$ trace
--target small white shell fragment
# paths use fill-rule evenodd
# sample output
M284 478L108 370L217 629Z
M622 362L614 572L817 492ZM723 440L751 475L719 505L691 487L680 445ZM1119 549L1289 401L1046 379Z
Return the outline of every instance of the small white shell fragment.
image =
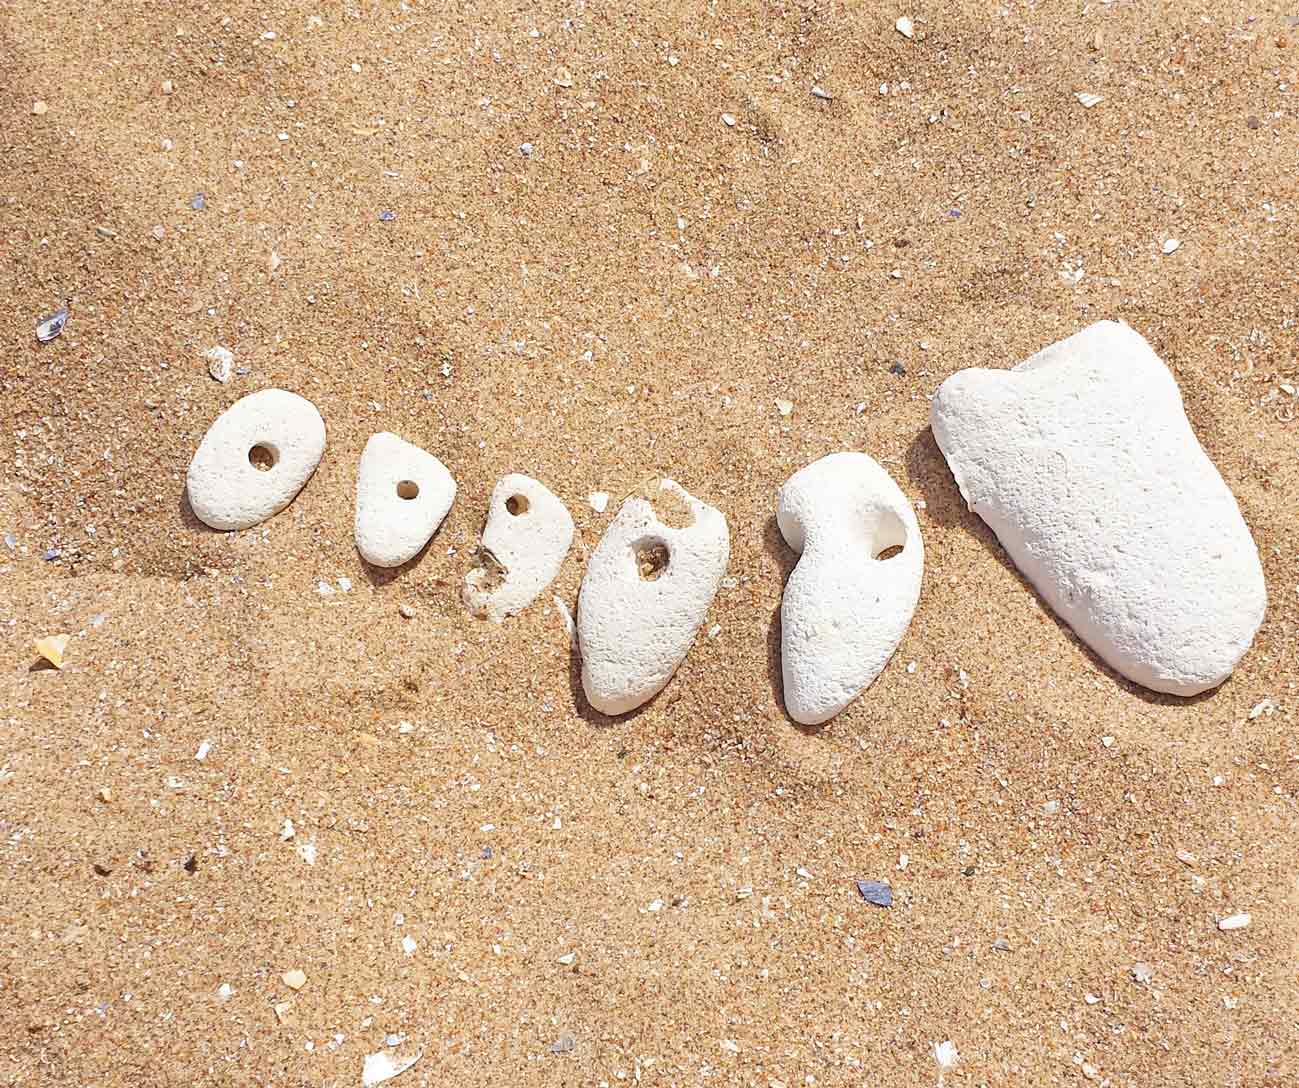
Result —
M569 550L574 532L574 522L564 503L539 481L519 473L502 477L493 489L481 544L486 563L467 572L462 595L471 611L498 623L526 608L555 579Z
M301 989L306 985L307 977L304 971L298 968L287 970L282 976L282 980L286 986L296 991Z
M778 398L774 402L778 412L783 417L787 417L792 414L794 407L793 403L788 400Z
M422 1057L423 1052L419 1051L409 1057L395 1057L387 1052L381 1051L373 1054L366 1055L363 1061L362 1088L373 1088L398 1076L416 1064Z
M355 542L362 557L372 565L387 568L400 566L418 554L432 536L450 509L456 494L456 484L446 466L433 455L390 432L380 432L371 436L363 451L358 467L355 515Z
M1077 92L1075 96L1085 109L1090 109L1105 100L1104 96L1099 94L1088 92Z
M965 369L943 381L930 406L933 432L968 506L991 527L1012 559L1055 612L1110 666L1139 685L1187 697L1222 684L1250 645L1266 610L1266 590L1257 549L1230 490L1200 445L1186 417L1175 379L1144 339L1127 325L1103 320L1046 348L1011 370Z
M588 502L595 512L602 513L606 510L610 496L609 493L602 491L597 491L591 493L588 497Z
M952 1040L945 1040L934 1044L933 1049L933 1056L941 1069L952 1069L959 1063L959 1052Z
M729 127L733 127L736 123L736 118L731 113L724 113L720 116L723 123Z
M1240 912L1220 919L1217 924L1220 931L1231 931L1245 928L1251 923L1251 915L1247 912Z
M70 640L70 635L61 633L36 639L34 643L34 648L37 654L57 669L62 669L67 647Z
M209 374L215 380L223 384L228 382L231 377L234 358L233 353L223 346L217 345L206 350L202 355L207 362Z
M1177 251L1182 244L1180 240L1173 238L1169 238L1164 241L1161 246L1161 252L1165 255L1170 255Z
M665 687L690 647L714 597L729 560L729 534L723 514L698 500L670 479L662 479L657 490L646 491L666 514L662 520L649 498L634 494L625 501L590 558L578 601L578 626L584 692L593 708L608 715L623 714L646 702Z
M288 506L317 468L325 447L325 424L314 404L302 397L281 389L266 389L239 399L211 424L188 468L187 487L190 504L197 518L218 530L246 529L263 521Z
M43 343L51 341L60 335L69 317L69 311L66 306L61 308L53 314L41 319L36 326L36 334L38 341Z
M821 458L792 475L778 493L776 514L783 537L801 557L786 583L781 609L783 675L786 710L796 722L815 726L833 718L877 678L905 634L920 595L924 561L921 533L911 504L885 470L865 453L841 452ZM899 546L901 551L882 560L876 557Z
M895 25L896 31L908 39L912 39L914 35L914 28L913 21L907 16L903 15L896 20Z

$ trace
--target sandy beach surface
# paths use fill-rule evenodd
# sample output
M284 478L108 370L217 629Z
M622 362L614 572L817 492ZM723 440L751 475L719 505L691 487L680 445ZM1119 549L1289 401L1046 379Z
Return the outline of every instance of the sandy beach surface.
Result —
M0 1085L360 1085L366 1055L418 1060L394 1085L1245 1086L1299 1084L1299 399L1296 180L1299 8L1235 3L958 3L912 7L860 2L458 5L396 0L0 3L0 405L0 937ZM1004 367L1102 317L1128 321L1176 374L1194 429L1239 500L1269 580L1269 613L1251 651L1222 688L1191 701L1151 695L1123 681L1052 617L962 501L928 428L929 396L962 366ZM916 504L927 557L923 597L903 645L871 691L822 729L798 728L783 714L779 654L780 589L795 560L774 524L774 490L798 467L842 448L870 452ZM616 721L589 709L557 598L574 608L586 558L623 499L655 474L668 474L729 518L731 566L695 647L663 694ZM184 472L207 426L238 397L271 386L308 396L329 427L324 462L291 507L253 531L208 531L185 503ZM471 618L460 599L494 480L512 470L539 477L570 506L579 538L551 592L502 626ZM438 455L459 481L456 505L426 552L393 573L366 567L351 538L356 462L367 437L392 430ZM34 638L70 634L64 669L39 668ZM66 301L72 314L60 338L38 345L34 324ZM217 344L235 353L230 383L213 381L202 353ZM892 907L863 902L856 879L889 881Z

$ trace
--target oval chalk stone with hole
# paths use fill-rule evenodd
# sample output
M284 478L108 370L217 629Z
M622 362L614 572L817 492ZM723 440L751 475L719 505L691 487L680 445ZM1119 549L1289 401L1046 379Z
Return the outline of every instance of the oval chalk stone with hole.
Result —
M788 545L801 556L786 584L781 608L782 658L785 706L791 717L799 723L817 726L835 716L876 679L904 636L919 598L924 564L922 537L911 505L887 472L865 453L845 452L826 456L795 473L777 492L777 522Z
M456 484L446 466L433 455L390 432L380 432L371 436L362 453L358 467L355 516L355 540L359 553L371 565L388 568L399 566L417 555L430 539L449 511L456 494Z
M480 548L481 564L467 573L463 590L465 602L472 612L498 622L525 609L556 577L571 545L575 524L564 503L539 481L519 473L500 478L493 491Z
M212 422L188 468L187 487L189 502L196 516L210 527L222 530L244 529L258 524L288 506L317 468L325 447L326 433L324 421L315 406L303 397L281 389L266 389L241 398Z
M687 653L715 595L729 560L729 531L722 513L698 500L670 479L663 479L657 488L626 499L590 559L579 597L577 621L584 691L593 708L610 716L625 713L646 702L664 688Z
M1222 684L1249 647L1266 611L1266 592L1258 552L1235 499L1190 427L1175 379L1147 342L1127 325L1104 320L1046 348L1009 371L967 368L943 381L931 405L933 434L970 509L990 526L1013 561L1052 608L1109 665L1129 679L1154 691L1190 696Z

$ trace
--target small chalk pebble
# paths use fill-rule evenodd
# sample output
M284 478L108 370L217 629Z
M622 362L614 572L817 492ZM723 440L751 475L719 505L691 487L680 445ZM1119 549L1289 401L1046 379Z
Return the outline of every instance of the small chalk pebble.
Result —
M387 568L399 566L414 557L427 543L450 510L456 494L456 485L445 465L433 455L389 432L379 432L370 437L363 451L358 468L355 516L355 539L358 550L366 561L374 565Z
M564 503L541 482L519 473L500 478L493 490L481 543L484 563L466 573L462 595L471 612L499 622L522 611L543 592L558 573L571 545L575 524Z
M914 35L914 26L913 22L909 17L904 15L898 18L895 23L895 30L907 39L912 39Z
M1231 931L1245 928L1251 923L1251 915L1246 912L1240 912L1220 919L1217 924L1220 931Z
M48 106L46 102L42 100L36 100L33 104L31 110L31 114L38 116L44 115L48 110Z
M779 490L776 505L777 523L786 542L800 557L785 586L781 609L781 648L786 710L796 722L819 725L838 714L878 677L907 630L920 595L924 561L919 526L910 503L886 471L865 453L843 452L824 457L793 474Z
M239 399L212 423L195 453L187 474L187 491L195 516L214 529L227 530L246 529L263 521L288 506L317 468L326 444L325 424L315 406L304 398L282 389L266 389Z
M173 93L174 89L173 81L166 79L161 82L161 90L164 95L169 95Z
M401 943L404 954L409 956L414 954L418 946L416 941L408 935L403 937Z
M598 491L591 493L588 497L588 501L591 507L598 513L603 513L607 508L610 496L608 492Z
M590 558L579 596L577 619L584 691L592 707L605 714L623 714L643 704L664 688L687 654L713 600L729 560L731 540L724 515L700 501L671 479L662 479L654 497L668 513L661 521L650 498L638 495L627 498Z
M218 345L208 349L202 354L207 362L209 375L216 381L224 384L230 380L232 374L234 358L233 353L226 348Z
M1182 696L1194 695L1223 683L1249 647L1262 620L1267 596L1258 551L1235 498L1192 431L1173 375L1138 332L1117 322L1102 320L1046 348L1010 370L965 369L943 381L930 406L933 433L968 507L990 526L1011 558L1050 606L1111 668L1146 688Z
M296 991L301 989L305 986L307 979L306 974L300 969L295 968L285 972L282 976L282 980L286 986Z

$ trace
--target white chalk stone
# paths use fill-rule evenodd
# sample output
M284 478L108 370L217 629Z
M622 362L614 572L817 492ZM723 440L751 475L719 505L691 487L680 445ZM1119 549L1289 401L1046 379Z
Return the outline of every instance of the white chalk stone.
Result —
M1010 371L966 369L945 380L932 402L932 428L968 506L990 526L1015 563L1051 606L1097 654L1125 677L1154 690L1189 697L1223 682L1251 643L1266 610L1266 592L1257 549L1233 496L1191 429L1173 376L1138 332L1116 322L1099 322L1041 351Z
M419 553L444 519L456 496L456 484L444 464L433 455L389 432L380 432L371 436L362 453L358 468L355 516L355 539L358 550L367 562L384 568L400 566Z
M625 501L591 557L579 596L577 619L584 691L592 707L606 714L623 714L646 702L665 686L689 649L713 599L729 559L729 533L722 513L696 499L672 480L664 479L653 494L659 513L647 498L634 495Z
M785 541L802 556L787 581L782 602L782 664L786 710L795 721L813 726L833 718L875 680L904 636L919 598L924 564L921 533L910 503L887 472L865 453L845 452L828 455L793 474L777 495L777 520Z
M539 481L518 473L500 478L493 491L481 543L485 564L467 572L463 592L466 604L474 613L498 622L523 610L550 584L559 571L571 545L575 524L564 503Z
M262 522L287 506L314 472L323 453L326 437L324 421L313 404L300 396L280 389L266 389L239 399L211 424L188 468L187 487L190 504L197 517L212 528L230 530L247 528Z

